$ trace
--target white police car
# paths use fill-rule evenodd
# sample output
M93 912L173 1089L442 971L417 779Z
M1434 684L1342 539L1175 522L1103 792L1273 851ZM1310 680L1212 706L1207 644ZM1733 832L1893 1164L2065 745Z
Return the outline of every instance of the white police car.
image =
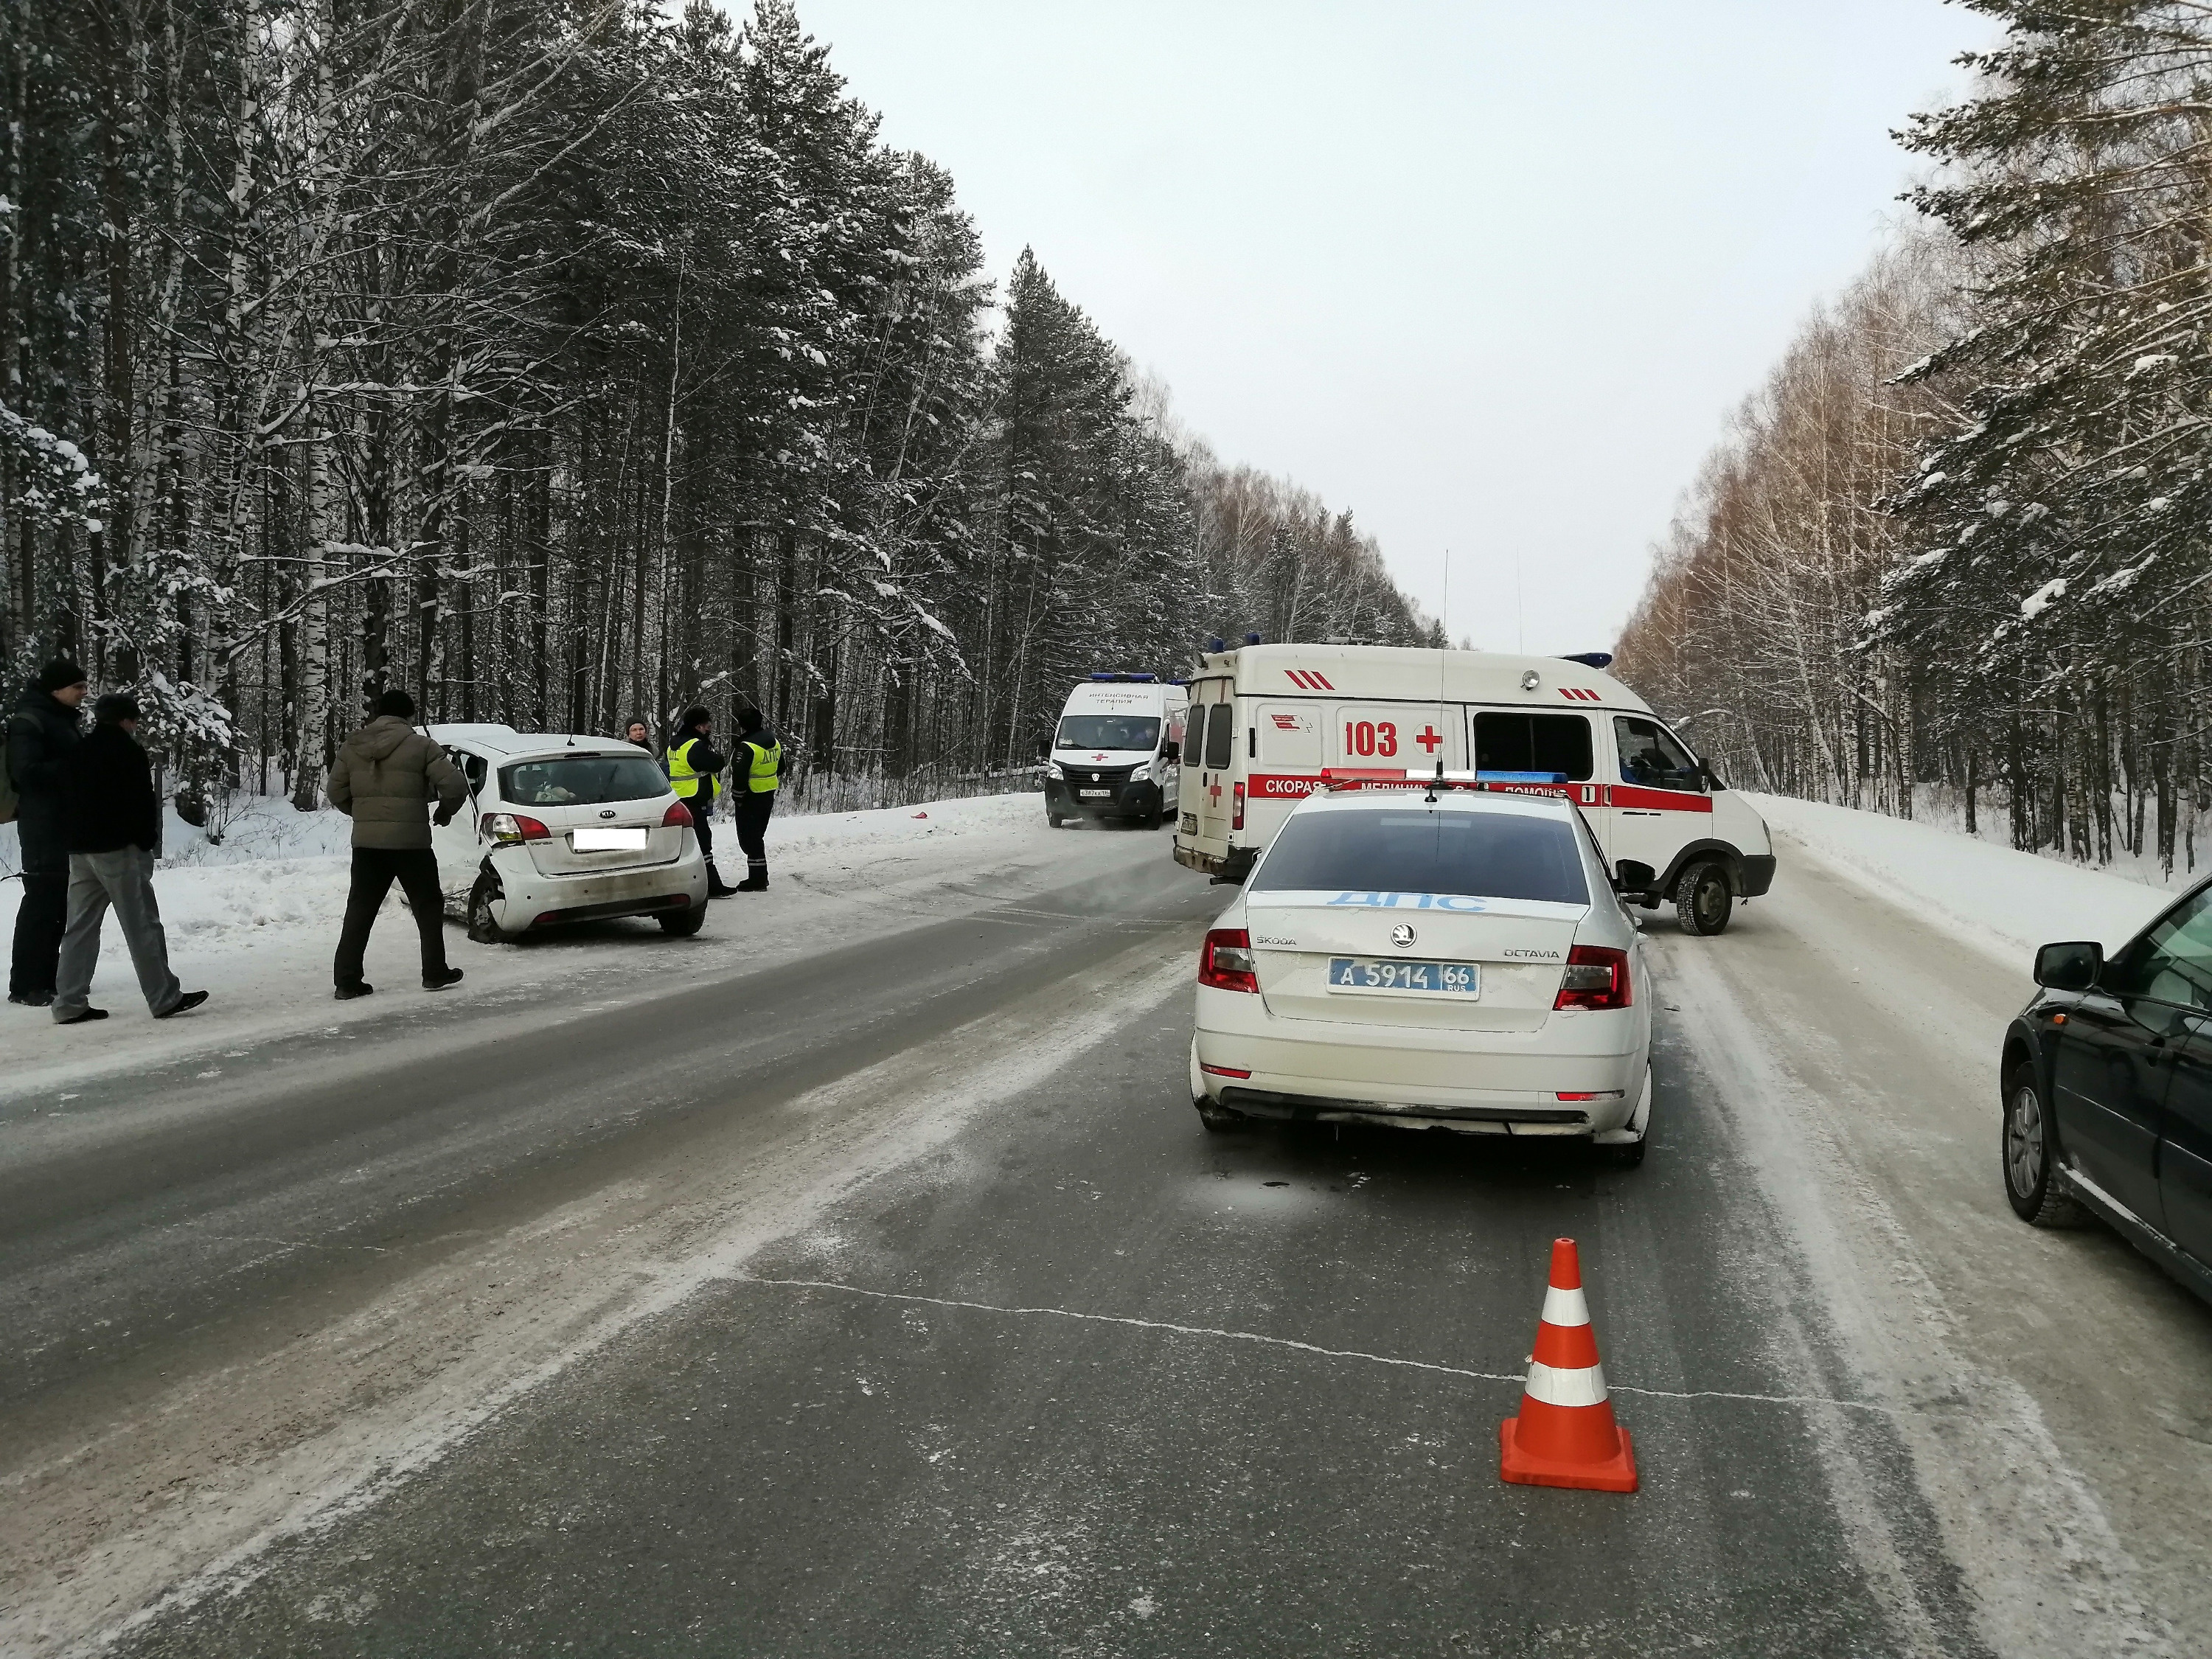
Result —
M1354 789L1310 797L1292 811L1203 944L1190 1065L1193 1101L1209 1129L1230 1129L1255 1118L1370 1122L1494 1135L1585 1137L1615 1163L1640 1163L1650 1119L1650 986L1640 939L1587 824L1567 800L1446 786ZM1620 870L1620 884L1641 891L1652 873L1640 866Z

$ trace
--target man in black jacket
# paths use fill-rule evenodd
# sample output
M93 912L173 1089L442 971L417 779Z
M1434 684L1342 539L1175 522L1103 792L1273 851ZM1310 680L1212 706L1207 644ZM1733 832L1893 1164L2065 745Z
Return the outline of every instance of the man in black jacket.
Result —
M160 836L160 811L147 756L135 738L140 710L129 696L110 694L95 704L95 729L78 747L64 785L64 829L69 849L68 924L61 948L52 1012L58 1024L70 1024L106 1018L106 1012L87 1005L106 913L112 906L125 936L143 993L155 1019L186 1012L206 1001L207 992L184 992L167 962L166 939L151 881Z
M46 1007L53 1001L58 954L66 921L69 860L63 820L64 778L79 742L79 709L88 688L86 673L76 663L63 656L50 661L24 689L7 726L6 759L10 781L19 799L18 823L23 891L14 931L9 994L10 1003Z

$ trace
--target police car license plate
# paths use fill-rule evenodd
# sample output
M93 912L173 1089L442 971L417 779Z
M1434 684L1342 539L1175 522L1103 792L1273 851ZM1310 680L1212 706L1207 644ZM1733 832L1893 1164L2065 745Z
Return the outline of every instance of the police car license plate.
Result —
M1328 988L1333 992L1389 994L1479 997L1479 968L1474 963L1331 957Z
M1087 788L1078 791L1079 796L1083 799L1110 799L1114 792L1110 789L1103 788Z
M580 828L572 830L572 848L575 852L641 851L647 846L648 831L642 827Z

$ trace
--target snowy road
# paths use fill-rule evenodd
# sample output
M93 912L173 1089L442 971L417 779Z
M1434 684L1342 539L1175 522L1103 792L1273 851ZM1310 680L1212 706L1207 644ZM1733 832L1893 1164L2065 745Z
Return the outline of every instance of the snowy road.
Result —
M1063 835L1004 891L805 943L776 934L689 982L590 983L586 1005L550 1020L521 994L348 1024L289 1056L86 1087L56 1126L14 1101L0 1161L0 1327L25 1335L0 1349L0 1652L59 1653L105 1630L124 1653L2193 1653L2212 1628L2201 1516L2212 1491L2212 1318L2107 1234L2034 1234L2012 1220L1995 1179L1994 1039L2025 981L1788 846L1778 890L1719 941L1652 930L1662 1009L1656 1149L1639 1172L1598 1172L1571 1153L1346 1133L1205 1136L1182 1097L1190 960L1220 893L1169 864L1157 836ZM1581 1238L1601 1344L1645 1480L1633 1498L1501 1486L1494 1442L1532 1336L1550 1237Z

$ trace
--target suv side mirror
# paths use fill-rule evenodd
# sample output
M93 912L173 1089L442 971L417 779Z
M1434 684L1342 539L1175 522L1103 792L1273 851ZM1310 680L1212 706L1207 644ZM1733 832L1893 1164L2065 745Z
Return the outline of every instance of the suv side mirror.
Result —
M2035 958L2033 977L2039 988L2075 992L2087 991L2095 985L2104 964L2101 945L2094 941L2052 943L2039 947Z
M1164 764L1177 764L1181 759L1179 743L1170 738L1164 744L1160 755L1160 758Z
M1649 865L1635 860L1621 860L1615 862L1611 884L1615 892L1643 894L1655 890L1658 882L1657 872Z

